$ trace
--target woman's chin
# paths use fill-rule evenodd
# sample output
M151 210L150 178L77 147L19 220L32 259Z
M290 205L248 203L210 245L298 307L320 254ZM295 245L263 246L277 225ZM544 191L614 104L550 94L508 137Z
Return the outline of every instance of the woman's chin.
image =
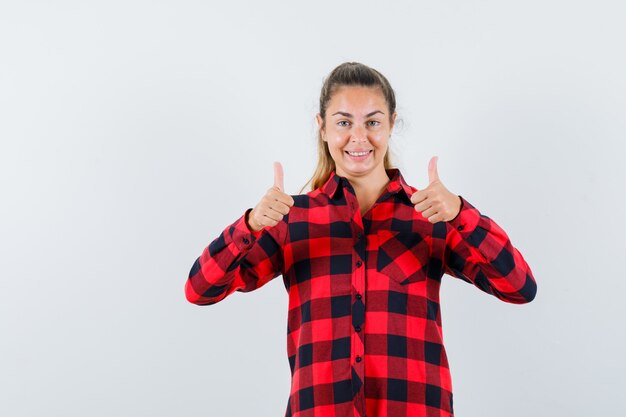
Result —
M366 176L375 171L376 166L370 163L348 163L338 168L338 173L343 171L344 176L355 177L359 177Z

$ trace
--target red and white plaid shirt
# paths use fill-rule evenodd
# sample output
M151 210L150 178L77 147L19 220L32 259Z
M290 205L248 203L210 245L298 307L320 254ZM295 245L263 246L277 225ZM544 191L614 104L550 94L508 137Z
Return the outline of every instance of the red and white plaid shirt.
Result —
M536 281L521 253L514 247L503 229L461 197L461 211L454 220L432 224L413 208L410 197L417 189L406 184L398 169L386 170L391 181L371 209L361 216L354 190L348 180L333 173L322 187L303 195L293 195L295 205L277 226L251 232L245 224L245 214L223 231L203 252L193 265L185 287L186 297L192 304L207 305L217 303L235 291L248 292L259 288L281 274L289 297L287 348L292 380L285 417L390 417L453 416L453 399L451 377L442 336L439 294L443 273L466 281L504 301L518 304L530 302L536 295Z

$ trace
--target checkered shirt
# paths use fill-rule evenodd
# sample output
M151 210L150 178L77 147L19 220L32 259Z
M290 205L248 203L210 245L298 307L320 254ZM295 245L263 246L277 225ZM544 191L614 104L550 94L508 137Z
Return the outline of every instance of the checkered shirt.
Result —
M506 302L520 304L532 301L536 293L536 282L528 265L502 228L461 196L461 211L453 220L431 224L415 209L409 198L417 189L407 185L398 169L386 171L391 180L374 205L362 217L354 190L349 181L333 172L323 186L306 194L293 196L294 206L278 225L251 232L244 219L250 208L207 246L191 268L185 287L186 299L198 305L213 305L236 291L247 292L258 289L277 276L282 276L289 299L287 322L287 351L291 374L291 387L284 417L453 417L453 398L451 376L443 339L439 294L442 276L446 274L459 278Z

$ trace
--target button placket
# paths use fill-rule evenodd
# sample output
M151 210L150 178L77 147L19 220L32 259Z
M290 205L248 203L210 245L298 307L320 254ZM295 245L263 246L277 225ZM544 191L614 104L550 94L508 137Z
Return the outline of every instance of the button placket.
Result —
M365 308L363 300L363 294L365 290L366 258L366 243L363 219L360 213L359 206L351 186L347 185L345 194L346 200L350 208L350 221L352 230L353 242L353 256L352 287L355 294L351 307L353 332L351 336L352 379L353 392L355 395L355 400L359 398L362 403L363 399L363 393L362 389L364 378L364 363L363 359L364 351L364 341L363 328L365 316ZM359 408L363 408L365 404L360 404Z

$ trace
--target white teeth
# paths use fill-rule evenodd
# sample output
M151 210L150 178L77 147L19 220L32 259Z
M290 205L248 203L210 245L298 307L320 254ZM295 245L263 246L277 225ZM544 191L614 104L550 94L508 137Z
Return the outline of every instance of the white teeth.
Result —
M352 156L363 156L368 154L369 152L370 151L360 152L349 152L348 150L348 153Z

